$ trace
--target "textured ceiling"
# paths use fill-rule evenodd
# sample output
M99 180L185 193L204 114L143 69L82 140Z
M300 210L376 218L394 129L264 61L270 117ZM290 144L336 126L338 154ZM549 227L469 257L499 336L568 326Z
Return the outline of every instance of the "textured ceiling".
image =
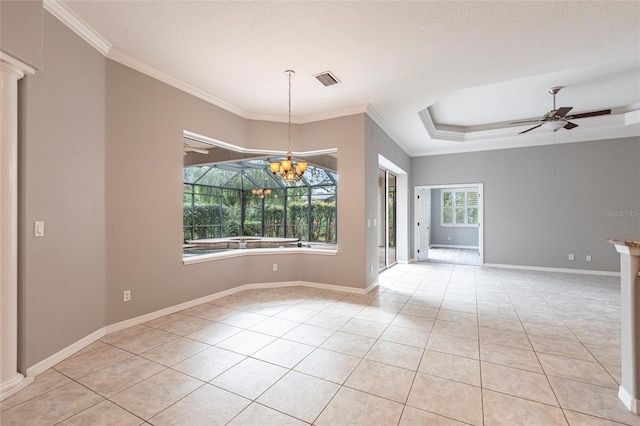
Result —
M250 118L287 120L287 80L282 71L291 68L297 71L293 81L293 114L300 123L370 106L387 132L412 155L430 153L430 147L444 143L431 140L418 113L440 100L431 110L435 123L466 127L539 116L550 109L551 99L546 91L551 84L568 86L558 95L559 103L574 106L576 111L604 107L625 107L640 102L638 80L640 57L640 2L605 1L583 2L477 2L315 1L293 2L259 1L65 1L66 6L118 50L215 97ZM312 76L330 69L343 83L324 88ZM555 74L564 79L545 78Z

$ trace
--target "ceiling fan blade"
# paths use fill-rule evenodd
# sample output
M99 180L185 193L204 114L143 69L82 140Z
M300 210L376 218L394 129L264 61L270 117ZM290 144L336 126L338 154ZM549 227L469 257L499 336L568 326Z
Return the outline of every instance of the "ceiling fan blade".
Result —
M509 123L510 125L517 124L522 124L537 123L541 121L542 120L524 120L522 121L511 122Z
M564 126L564 129L569 130L574 129L572 128L578 127L578 125L574 123L570 122L566 122L568 123Z
M605 110L593 111L584 113L576 114L565 117L565 118L570 119L574 119L590 117L603 115L607 115L611 113L611 109L607 109Z
M538 125L532 127L524 131L520 132L519 133L519 134L523 134L535 129L541 126L542 126L542 124L538 124Z
M574 107L562 107L558 109L555 114L556 116L561 118L566 116L565 115Z

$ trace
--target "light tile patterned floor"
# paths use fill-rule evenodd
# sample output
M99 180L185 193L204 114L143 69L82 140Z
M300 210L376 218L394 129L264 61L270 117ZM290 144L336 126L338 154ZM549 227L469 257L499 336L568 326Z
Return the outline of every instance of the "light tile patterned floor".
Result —
M298 287L245 291L106 336L36 378L36 382L1 403L1 425L256 425L526 425L640 425L640 417L630 414L616 397L620 371L619 286L617 278L506 270L438 264L395 265L380 276L380 287L370 294L362 295Z

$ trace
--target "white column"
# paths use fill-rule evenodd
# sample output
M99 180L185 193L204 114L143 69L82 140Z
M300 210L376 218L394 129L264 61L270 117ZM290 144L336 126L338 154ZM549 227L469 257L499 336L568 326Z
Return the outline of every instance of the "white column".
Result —
M0 397L4 398L21 384L23 377L17 370L17 235L18 227L17 204L18 180L17 167L18 135L18 80L24 76L24 72L18 67L2 60L0 64L0 199L0 343Z
M640 269L640 246L631 245L627 244L615 244L616 249L620 255L621 269L621 374L621 383L618 395L628 409L635 414L640 414L640 309L640 279L637 274Z

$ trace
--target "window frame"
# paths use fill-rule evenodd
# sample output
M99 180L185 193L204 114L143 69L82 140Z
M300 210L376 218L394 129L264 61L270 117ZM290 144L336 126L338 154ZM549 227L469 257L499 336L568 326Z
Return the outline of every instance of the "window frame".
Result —
M440 204L440 227L466 227L470 228L479 226L479 201L480 193L477 189L455 188L441 189ZM463 193L464 205L464 222L462 223L458 222L456 216L456 209L461 208L456 205L456 193ZM474 207L477 211L476 215L477 219L477 223L468 223L469 213L469 209L473 209ZM468 202L468 193L476 193L476 204L470 206ZM445 223L445 208L451 209L451 213L452 223ZM451 206L445 206L445 193L451 193Z

